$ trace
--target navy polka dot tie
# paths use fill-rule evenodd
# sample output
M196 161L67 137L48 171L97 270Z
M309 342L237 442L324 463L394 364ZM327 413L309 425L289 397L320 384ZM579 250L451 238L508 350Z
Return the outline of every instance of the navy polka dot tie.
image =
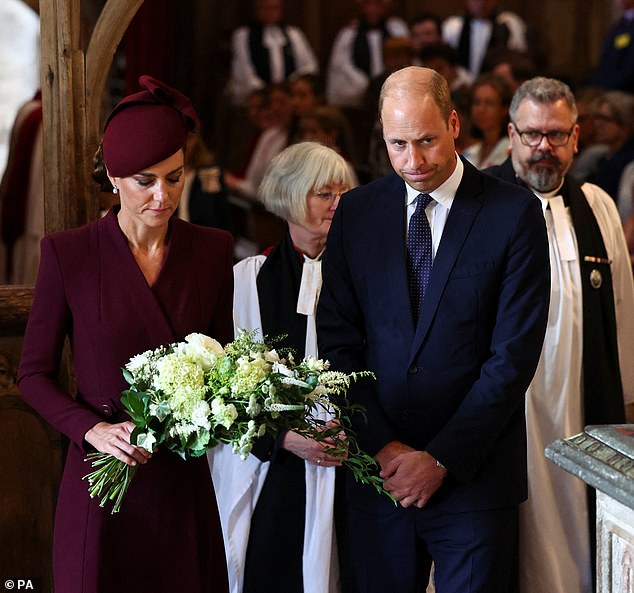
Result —
M407 240L407 251L408 279L411 305L414 321L417 323L420 309L430 277L432 266L432 239L431 230L425 209L433 199L429 194L418 194L416 209L410 219Z

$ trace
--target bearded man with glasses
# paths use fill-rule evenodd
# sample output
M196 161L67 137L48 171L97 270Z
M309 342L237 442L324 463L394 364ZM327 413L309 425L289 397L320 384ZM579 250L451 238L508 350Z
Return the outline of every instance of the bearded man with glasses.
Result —
M587 500L586 487L581 481L549 463L543 455L544 447L554 440L582 432L585 425L621 423L625 421L625 405L634 402L634 366L625 359L634 350L634 287L629 256L617 209L611 197L597 186L587 183L581 185L567 175L577 149L579 128L574 97L568 86L557 80L540 77L529 80L520 86L511 103L509 133L512 154L503 164L485 171L497 177L529 188L541 202L547 225L551 271L551 296L547 331L538 368L526 396L529 498L520 508L519 590L523 593L591 593L593 589L594 502Z

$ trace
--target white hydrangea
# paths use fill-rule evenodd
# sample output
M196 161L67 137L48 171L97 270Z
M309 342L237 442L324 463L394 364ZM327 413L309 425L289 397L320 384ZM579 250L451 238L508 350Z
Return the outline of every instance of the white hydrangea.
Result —
M210 407L206 401L199 401L193 408L191 416L191 421L194 426L211 430L211 425L209 419L211 411Z

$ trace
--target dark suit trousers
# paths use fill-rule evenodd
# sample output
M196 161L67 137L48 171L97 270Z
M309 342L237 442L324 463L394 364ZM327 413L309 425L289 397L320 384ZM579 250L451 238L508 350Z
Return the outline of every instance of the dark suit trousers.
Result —
M427 585L432 559L435 563L435 581L436 593L507 593L517 546L518 507L463 513L449 513L435 509L403 509L399 507L384 515L371 514L354 507L349 507L351 564L354 572L357 593L424 593Z

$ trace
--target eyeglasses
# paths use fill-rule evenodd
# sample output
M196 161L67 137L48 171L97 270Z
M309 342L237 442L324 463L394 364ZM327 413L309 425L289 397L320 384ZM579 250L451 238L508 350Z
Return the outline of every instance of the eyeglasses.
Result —
M322 200L327 201L333 200L340 197L344 193L350 190L346 187L336 192L330 191L322 191L324 192L319 191L317 192L313 191L312 194L315 197Z
M543 132L535 130L526 130L522 131L513 123L515 129L520 137L521 142L525 145L531 147L536 147L540 145L545 136L551 146L564 146L568 141L574 129L574 125L569 131L552 130L547 132Z

